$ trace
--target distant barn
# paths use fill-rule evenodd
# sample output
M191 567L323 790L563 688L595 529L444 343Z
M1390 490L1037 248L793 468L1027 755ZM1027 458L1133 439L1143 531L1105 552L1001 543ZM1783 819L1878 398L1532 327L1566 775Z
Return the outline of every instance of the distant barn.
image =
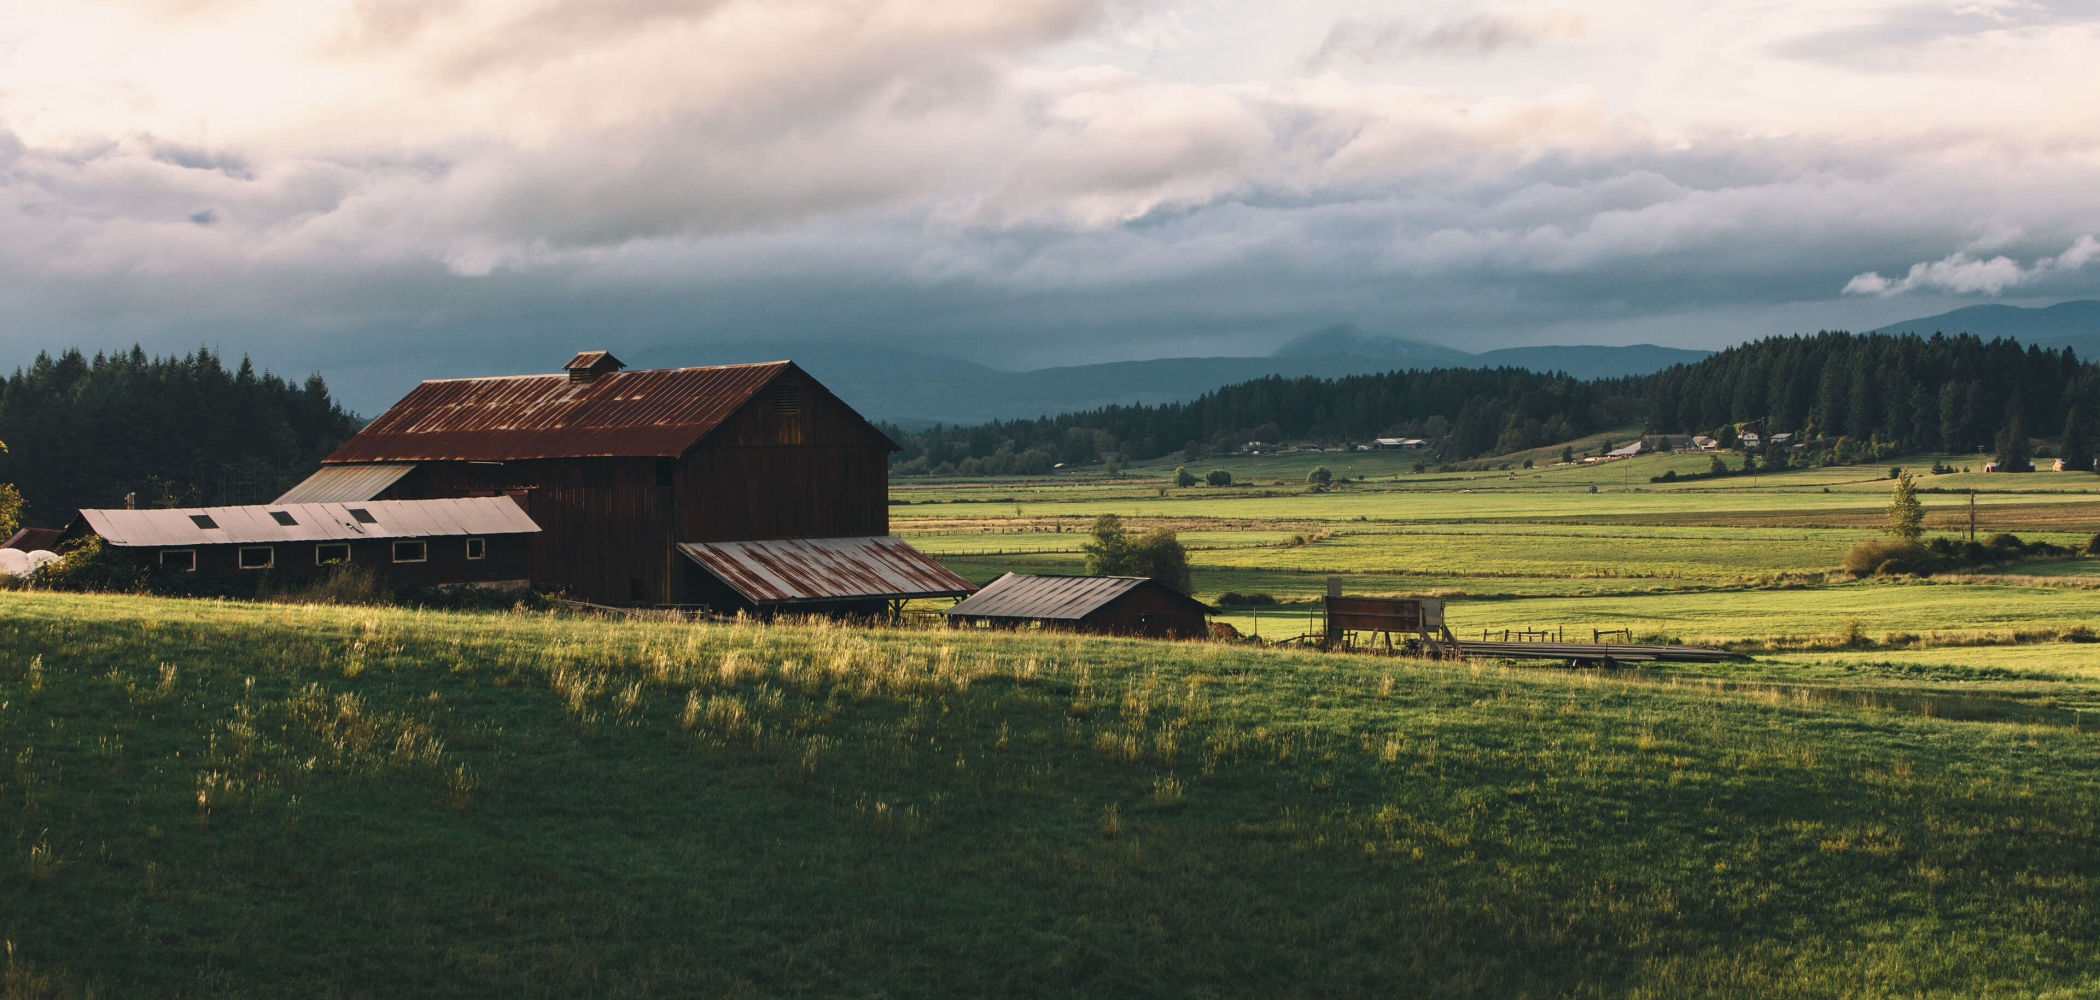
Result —
M593 603L807 611L877 610L894 601L969 593L970 585L888 534L888 459L898 445L792 362L631 371L605 351L580 353L558 374L425 381L329 456L320 470L279 499L279 503L510 496L537 522L531 575L534 582ZM727 555L706 548L713 544L829 540L822 553L759 549ZM767 573L798 581L785 587L759 580Z
M977 627L1032 628L1163 638L1199 638L1207 636L1209 607L1151 578L1110 576L1094 577L1025 575L1006 573L946 612L952 623Z
M96 535L110 548L130 553L176 583L191 582L202 592L252 592L266 573L277 584L318 578L340 564L371 569L377 579L397 584L526 586L530 575L533 536L539 530L511 498L495 497L445 500L283 504L175 509L86 509L63 531L62 541Z

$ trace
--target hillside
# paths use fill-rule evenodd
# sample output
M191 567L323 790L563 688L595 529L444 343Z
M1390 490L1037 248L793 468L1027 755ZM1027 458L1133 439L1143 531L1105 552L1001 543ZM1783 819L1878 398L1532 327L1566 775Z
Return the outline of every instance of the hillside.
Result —
M2100 356L2100 301L2081 300L2060 303L2047 307L2029 308L2000 304L1985 304L1967 307L1940 314L1884 325L1879 332L1931 334L1939 331L1950 335L1966 332L1984 339L2003 337L2051 347L2071 346L2084 356Z
M1677 676L1449 667L1206 646L825 627L699 626L13 593L0 596L0 742L13 847L0 872L11 995L270 996L1807 996L2015 994L2092 989L2100 926L2090 889L2094 741L2054 714L1983 723Z
M1643 345L1509 348L1476 355L1434 345L1388 339L1354 337L1329 331L1299 338L1268 357L1171 358L1046 368L1019 372L1002 371L955 358L869 345L833 343L758 343L656 347L621 356L638 368L793 359L867 416L915 429L936 424L969 424L1091 410L1112 405L1155 404L1191 400L1220 387L1269 376L1335 378L1410 368L1508 366L1539 371L1564 370L1580 379L1649 374L1674 364L1694 362L1709 353Z

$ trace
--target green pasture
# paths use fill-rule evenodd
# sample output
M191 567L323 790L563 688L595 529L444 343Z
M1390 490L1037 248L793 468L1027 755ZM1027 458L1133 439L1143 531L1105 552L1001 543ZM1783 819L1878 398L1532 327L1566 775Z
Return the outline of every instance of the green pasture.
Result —
M0 807L11 822L0 882L8 996L421 997L879 996L1764 997L2084 996L2100 989L2100 894L2095 888L2100 742L2077 707L1933 676L1907 691L1886 671L1857 693L1828 665L1812 691L1767 679L1452 665L1214 645L821 625L693 624L19 593L0 594ZM1919 586L1811 592L1791 614L1854 594L1910 597L1958 590ZM2008 605L2078 594L2008 593Z

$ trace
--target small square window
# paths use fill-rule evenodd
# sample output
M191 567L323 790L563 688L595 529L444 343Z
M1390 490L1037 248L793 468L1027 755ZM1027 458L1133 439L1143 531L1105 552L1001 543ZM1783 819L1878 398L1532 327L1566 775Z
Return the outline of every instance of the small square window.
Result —
M397 541L393 543L392 550L393 561L397 563L422 562L427 561L427 542L420 540L411 541Z
M466 558L470 560L480 560L486 558L486 544L484 538L467 538L466 543Z
M243 569L266 569L274 565L274 548L266 546L258 547L241 547L238 553L238 566Z
M210 515L202 514L188 515L195 526L201 529L216 529L219 527Z
M351 546L347 543L322 543L316 545L316 565L344 564L351 561Z
M347 512L351 515L354 520L362 524L376 524L377 520L367 509L361 508L346 508Z
M297 526L297 522L293 515L286 511L271 511L270 513L273 519L281 526Z
M162 550L159 554L159 563L162 568L172 570L186 572L194 572L196 568L196 551L189 549L180 550Z

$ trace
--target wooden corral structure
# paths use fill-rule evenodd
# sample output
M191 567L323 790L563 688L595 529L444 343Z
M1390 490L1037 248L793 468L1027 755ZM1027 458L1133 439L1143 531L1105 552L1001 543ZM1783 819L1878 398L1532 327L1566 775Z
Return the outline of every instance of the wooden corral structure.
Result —
M1026 575L1007 573L945 612L954 625L973 627L1053 630L1172 639L1207 638L1210 607L1155 580L1142 577L1094 577Z
M1384 652L1398 652L1392 639L1395 633L1404 636L1402 650L1410 640L1416 644L1413 648L1431 655L1446 657L1458 655L1457 644L1444 622L1444 603L1441 598L1413 597L1408 598L1343 596L1331 586L1324 600L1324 649L1347 651L1355 647L1360 635L1366 643L1382 642Z
M511 496L543 530L535 539L531 579L581 600L612 606L694 606L725 599L706 572L694 574L680 544L881 537L888 535L888 459L896 444L792 362L631 371L604 351L580 353L557 374L425 381L329 456L320 471L280 498L280 502ZM839 600L878 599L844 586L829 595Z
M86 509L62 532L62 543L91 535L100 537L108 548L131 553L173 582L207 592L252 593L265 576L276 583L293 584L321 577L338 565L371 568L376 579L397 584L438 586L460 584L506 587L527 585L531 570L533 538L540 530L511 498L499 498L287 504L173 509Z

